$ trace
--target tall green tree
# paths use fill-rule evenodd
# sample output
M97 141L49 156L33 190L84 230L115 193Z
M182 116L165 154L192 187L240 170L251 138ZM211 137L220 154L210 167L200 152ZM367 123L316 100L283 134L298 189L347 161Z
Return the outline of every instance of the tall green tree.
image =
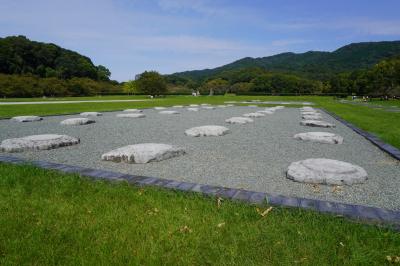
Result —
M396 88L400 86L400 59L395 58L390 60L384 60L374 66L371 72L373 85L374 85L376 89L380 94L387 95L391 95Z
M204 84L203 89L209 92L209 95L220 94L224 94L228 91L229 87L229 82L223 79L219 78L215 79L210 80Z
M161 95L165 94L167 90L166 82L163 76L158 73L159 72L153 71L144 71L146 72L142 73L137 81L137 86L138 88L142 93L154 96Z
M126 82L125 82L122 87L124 92L128 94L132 95L140 93L139 87L138 86L138 82L134 80L130 80Z
M98 65L97 68L97 79L103 81L109 81L110 79L111 74L110 70L106 68L106 67L102 65Z

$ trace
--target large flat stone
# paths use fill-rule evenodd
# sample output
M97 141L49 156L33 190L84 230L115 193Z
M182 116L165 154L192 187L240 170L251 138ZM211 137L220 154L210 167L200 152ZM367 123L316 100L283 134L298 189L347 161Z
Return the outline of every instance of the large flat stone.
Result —
M244 124L253 122L254 120L250 118L246 117L232 117L230 118L225 120L225 122L233 124Z
M253 113L249 113L243 114L244 117L248 117L257 118L263 117L266 115L264 114L259 112L255 112Z
M301 125L315 127L324 127L326 128L335 127L335 125L324 121L316 120L304 120L300 122Z
M364 183L367 179L367 174L365 170L359 166L344 162L330 159L320 158L312 158L292 163L289 167L287 173L287 178L291 179L298 182L311 183L338 185L351 185L357 183Z
M202 106L202 108L208 110L212 110L217 109L215 107L211 106Z
M152 143L145 143L139 144L125 146L111 151L106 153L101 156L102 160L118 162L136 163L140 164L160 161L185 154L184 149L170 145L166 144Z
M123 114L117 114L116 117L121 118L144 118L145 116L144 114L140 113L127 113Z
M312 107L303 107L299 109L302 111L308 111L312 112L313 111L317 111Z
M143 112L141 111L143 110L133 108L134 109L126 109L122 111L124 112L139 113Z
M65 120L64 120L59 123L62 125L85 125L93 123L96 121L88 118L70 118Z
M164 110L168 108L165 107L154 107L155 110Z
M160 111L159 114L168 115L174 115L179 114L179 112L170 110L171 111Z
M340 136L333 133L327 132L304 132L306 133L301 133L294 135L294 138L299 140L315 142L327 144L342 144L343 142L343 137Z
M11 121L20 122L34 122L43 120L43 118L38 116L18 116L11 118Z
M302 111L301 114L304 115L320 115L320 113L316 111Z
M0 151L11 152L20 152L28 150L45 150L77 144L79 143L79 139L65 135L49 134L45 134L41 135L33 135L20 138L15 138L3 140L0 145Z
M229 129L225 127L221 126L212 125L208 125L206 126L194 127L187 130L185 132L186 135L195 137L204 136L222 136L229 133Z
M196 112L199 111L199 108L193 107L189 108L187 108L187 112L188 111Z
M262 111L257 111L257 113L267 114L270 115L275 113L275 111L273 110L260 110Z
M95 116L102 116L102 113L98 112L84 112L79 114L82 116L88 116L86 117Z
M319 114L311 114L307 115L302 115L302 119L309 120L321 120L322 118L323 117Z

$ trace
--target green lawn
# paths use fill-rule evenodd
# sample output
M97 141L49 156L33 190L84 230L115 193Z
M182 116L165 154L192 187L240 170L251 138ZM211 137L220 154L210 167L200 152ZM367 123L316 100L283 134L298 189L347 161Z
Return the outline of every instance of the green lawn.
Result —
M119 95L109 95L105 96L93 96L71 97L50 97L42 98L44 97L26 98L0 98L0 102L29 102L48 101L72 101L93 100L119 100L140 99L149 99L149 97L144 95L139 96Z
M68 175L27 166L0 164L0 265L29 264L41 265L46 264L96 264L197 265L202 264L225 265L229 264L240 265L380 265L388 263L387 256L400 256L400 233L370 225L359 224L343 218L297 209L274 208L266 217L261 217L254 206L225 200L218 209L216 199L206 198L199 195L149 188L142 189L124 184L113 184L105 182L96 182L73 175ZM221 104L225 101L239 101L256 99L278 101L311 101L368 131L375 133L385 141L400 148L400 114L337 102L331 97L281 97L215 96L211 97L171 96L144 102L112 103L94 103L0 106L0 118L29 114L43 115L77 113L84 111L103 111L196 103ZM106 99L120 99L121 96L114 96Z
M255 206L223 200L219 208L216 199L196 195L152 188L140 188L121 183L94 182L76 175L69 175L27 166L0 164L0 265L46 265L51 264L78 265L226 265L385 265L388 256L400 256L400 233L370 225L362 225L343 218L297 209L275 208L264 217L258 214ZM264 210L269 206L264 206L260 209Z

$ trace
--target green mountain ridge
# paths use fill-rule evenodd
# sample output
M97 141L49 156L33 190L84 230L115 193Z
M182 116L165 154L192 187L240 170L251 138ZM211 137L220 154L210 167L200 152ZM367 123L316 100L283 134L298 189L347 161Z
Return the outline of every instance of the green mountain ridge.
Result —
M21 35L19 36L11 36L0 39L0 73L6 74L27 75L34 75L40 77L54 77L62 79L67 79L75 77L88 78L95 80L99 80L108 81L111 73L105 66L95 66L89 57L84 56L76 52L61 47L52 43L47 43L32 41Z
M400 55L400 41L382 41L380 42L369 42L353 43L342 47L332 52L316 51L310 51L303 53L296 53L288 52L270 56L254 58L250 57L246 57L225 65L212 69L194 70L174 73L172 75L195 80L203 80L219 74L225 71L235 70L252 67L259 67L272 72L280 72L299 75L304 77L321 80L325 80L338 73L364 69L371 67L381 60L395 56Z

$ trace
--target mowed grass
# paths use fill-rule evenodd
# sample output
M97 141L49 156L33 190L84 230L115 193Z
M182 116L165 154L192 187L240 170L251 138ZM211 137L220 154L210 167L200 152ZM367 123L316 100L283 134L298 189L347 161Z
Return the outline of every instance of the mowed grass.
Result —
M256 206L224 200L219 207L214 198L147 187L143 188L133 187L125 183L112 183L89 180L76 175L58 173L29 166L19 166L0 163L0 265L22 265L26 264L41 265L58 264L67 265L282 265L385 265L388 256L400 256L400 233L371 225L359 224L343 218L298 209L274 208L264 217L257 213ZM268 209L267 204L260 209Z
M0 98L0 102L30 102L55 101L53 102L62 101L70 101L103 100L129 100L133 98L136 99L149 99L149 96L143 95L134 96L128 95L110 95L104 96L98 95L100 96L90 96L68 97L50 97L42 98L44 97L24 98Z
M321 107L335 113L358 127L377 135L384 141L396 147L400 148L400 113L390 112L383 109L381 110L373 109L366 106L348 104L339 102L332 97L306 96L203 96L199 97L185 96L168 96L164 98L148 99L144 99L144 96L104 96L102 97L85 97L86 100L92 100L101 98L102 100L129 99L133 99L146 100L139 102L106 102L98 103L94 102L86 103L75 103L35 105L0 105L0 118L7 118L19 115L44 115L65 114L78 113L86 111L109 111L122 110L128 108L150 108L156 106L167 106L208 103L211 104L222 104L227 101L243 101L248 100L277 101L305 101L314 102L317 107ZM75 100L78 98L67 98L70 100Z

